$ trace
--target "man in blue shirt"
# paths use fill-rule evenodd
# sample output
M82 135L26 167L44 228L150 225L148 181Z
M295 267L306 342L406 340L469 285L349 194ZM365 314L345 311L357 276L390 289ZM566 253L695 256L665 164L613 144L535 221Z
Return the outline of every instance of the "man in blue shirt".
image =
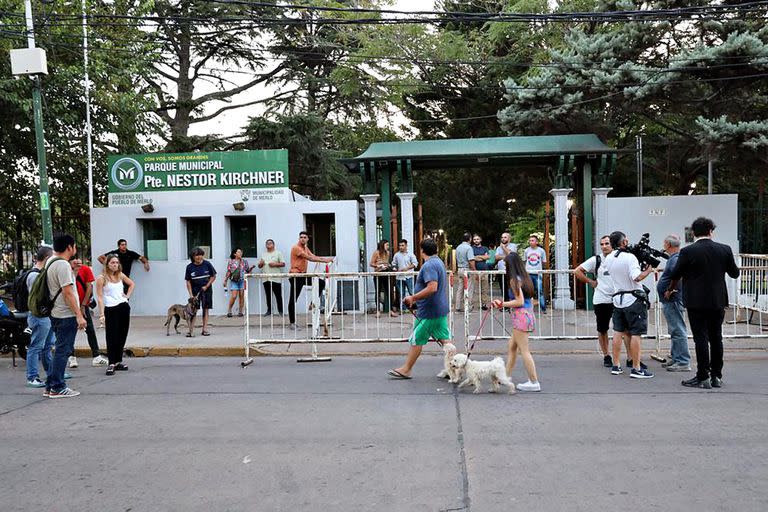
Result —
M663 296L671 281L671 275L677 265L680 249L680 240L679 236L672 234L666 237L663 243L664 250L669 256L663 272L657 284L657 292L662 305L663 311L668 327L669 334L671 338L671 360L663 364L669 372L683 372L691 371L690 362L690 355L688 346L687 331L683 314L684 310L682 288L682 281L678 286L677 290L667 299Z
M410 379L413 366L420 355L425 344L432 338L440 343L449 341L451 337L448 320L449 307L448 300L448 288L446 271L442 261L437 255L437 245L434 239L425 239L420 244L422 256L425 261L420 270L416 282L415 289L416 293L403 299L403 303L408 307L412 307L415 302L417 306L414 331L409 339L410 348L404 365L398 368L389 370L388 374L392 377L398 379Z
M463 284L468 270L475 270L474 265L474 252L470 242L472 238L470 232L465 232L462 237L462 243L455 249L456 257L456 273L454 277L453 290L454 309L458 312L463 312L464 302L464 289ZM471 299L474 287L472 279L468 279L468 287L467 292L470 299L470 311L472 308L472 304Z

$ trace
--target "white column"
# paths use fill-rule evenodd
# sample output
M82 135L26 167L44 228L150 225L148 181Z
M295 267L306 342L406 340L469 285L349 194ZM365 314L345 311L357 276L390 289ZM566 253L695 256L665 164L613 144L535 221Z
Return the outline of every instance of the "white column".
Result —
M365 194L360 196L364 202L365 230L365 245L366 255L365 253L366 267L362 271L368 271L367 262L376 249L377 243L376 237L377 227L377 218L376 214L377 208L377 199L379 198L379 194Z
M569 266L568 249L569 244L568 231L568 210L567 201L568 195L573 189L568 188L566 189L554 189L549 192L554 196L555 216L555 270L562 271L568 270ZM556 274L555 281L554 299L553 308L561 310L571 310L575 309L575 302L571 299L571 295L569 283L569 275L564 272Z
M414 221L413 214L413 200L417 194L413 192L406 193L396 193L400 200L401 222L401 228L402 238L408 241L408 249L415 254L419 251L413 244ZM396 251L397 242L393 240L391 245Z
M364 266L363 271L366 272L372 270L368 267L368 263L373 253L376 249L377 243L376 237L377 231L377 200L380 194L365 194L360 196L364 202L365 230L365 247ZM367 279L368 282L366 286L367 291L367 295L364 299L362 306L364 310L367 309L367 305L375 302L375 293L372 279Z
M595 233L594 242L594 254L601 254L600 245L599 246L601 236L609 234L607 231L608 227L607 210L607 195L613 188L593 188L593 213Z

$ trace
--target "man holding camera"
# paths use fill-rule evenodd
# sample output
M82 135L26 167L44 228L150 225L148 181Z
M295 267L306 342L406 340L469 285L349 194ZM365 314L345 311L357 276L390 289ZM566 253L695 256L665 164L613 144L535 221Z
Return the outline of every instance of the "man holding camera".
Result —
M697 372L694 378L682 382L682 386L706 389L722 387L723 350L722 335L722 325L728 301L727 289L724 277L726 273L734 279L740 275L730 246L712 241L712 237L715 226L712 220L704 217L699 217L691 224L695 239L694 243L682 249L676 265L670 276L671 282L664 295L667 300L678 293L678 283L681 278L685 281L683 300L686 306L696 349L697 365Z
M622 340L624 336L630 336L630 358L633 366L630 373L630 378L645 379L653 378L654 374L641 367L640 357L641 351L641 336L647 332L647 295L641 283L654 269L650 264L641 272L639 261L636 256L628 251L629 241L624 233L619 231L615 231L609 235L611 245L615 252L613 258L607 258L605 262L606 269L614 284L613 302L614 308L612 319L614 331L612 348L613 358L612 374L617 375L622 374L623 370L619 364Z

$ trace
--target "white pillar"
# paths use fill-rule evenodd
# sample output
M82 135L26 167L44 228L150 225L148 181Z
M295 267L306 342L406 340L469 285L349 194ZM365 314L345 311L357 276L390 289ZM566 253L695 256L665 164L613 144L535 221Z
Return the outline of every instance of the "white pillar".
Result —
M555 270L562 271L568 270L569 266L568 249L569 244L568 231L568 210L567 201L568 195L573 189L568 188L566 189L554 189L549 192L554 196L555 218ZM569 276L566 272L556 273L553 308L561 310L571 310L575 309L575 302L571 299L571 295L569 283Z
M593 188L593 193L594 197L593 202L593 213L595 233L594 242L594 254L602 254L600 248L600 237L609 233L607 231L608 227L607 210L607 195L613 188Z
M364 267L361 271L366 272L371 270L368 265L370 259L377 246L377 241L376 237L377 233L377 200L380 194L365 194L360 196L364 202L365 230L365 246ZM368 304L375 303L375 293L372 279L366 279L367 282L366 287L367 293L361 305L365 311Z
M362 271L368 271L367 263L373 253L376 249L377 243L376 237L377 229L377 218L376 214L377 210L377 199L379 198L379 194L365 194L360 196L364 202L365 230L365 256L366 266Z
M401 228L402 238L407 240L409 249L415 254L419 251L413 245L414 220L413 215L413 200L417 194L413 192L409 192L405 193L396 193L400 200L401 222ZM397 247L397 241L393 240L392 242L393 252Z

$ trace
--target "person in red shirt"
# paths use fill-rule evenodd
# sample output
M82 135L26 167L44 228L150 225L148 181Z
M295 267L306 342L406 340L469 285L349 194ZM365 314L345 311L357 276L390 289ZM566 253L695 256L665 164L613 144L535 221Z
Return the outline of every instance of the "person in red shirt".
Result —
M94 274L89 266L83 264L78 255L74 255L70 262L72 270L76 277L76 284L81 310L86 321L86 331L87 340L91 350L93 359L91 365L95 367L107 365L107 359L100 354L96 335L91 313L91 304L93 296L93 283L95 280ZM75 355L71 355L69 359L69 367L74 368L78 366Z

